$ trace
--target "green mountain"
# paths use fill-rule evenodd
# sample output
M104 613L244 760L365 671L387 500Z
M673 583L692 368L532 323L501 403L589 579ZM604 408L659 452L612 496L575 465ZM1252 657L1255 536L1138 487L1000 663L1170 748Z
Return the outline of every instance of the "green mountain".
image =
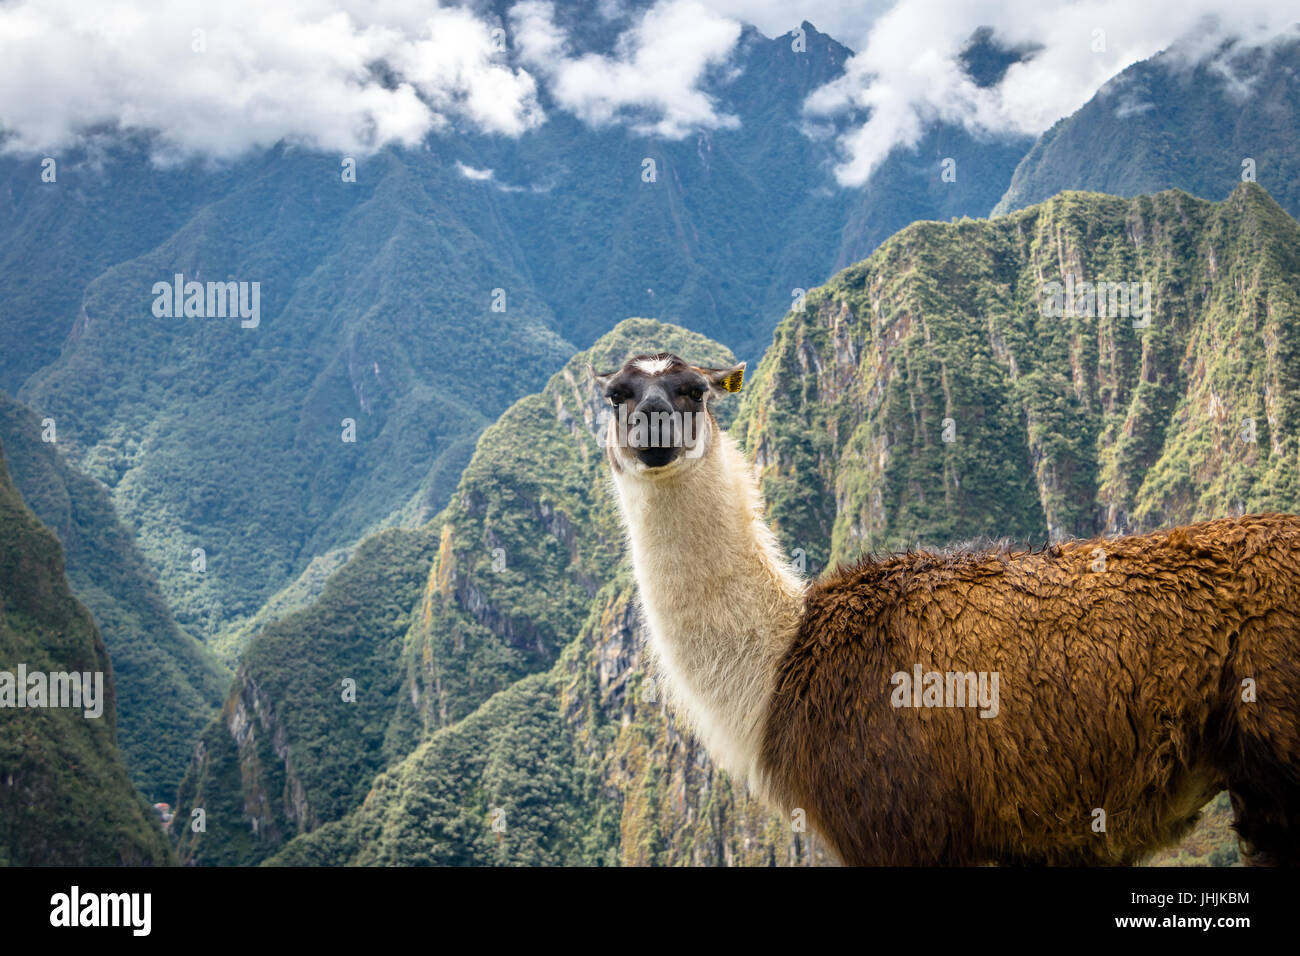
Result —
M268 861L273 865L803 865L827 860L809 836L758 804L713 766L701 748L662 708L639 652L644 635L637 623L630 575L624 567L598 595L578 637L550 670L524 678L494 696L467 717L432 734L407 757L375 780L362 805L347 816L292 841Z
M629 571L620 556L622 531L610 496L598 436L605 404L588 377L587 366L609 367L646 348L670 348L702 364L734 362L730 351L697 335L649 320L635 319L621 323L588 352L574 357L540 395L522 399L485 435L456 495L440 519L440 546L406 644L406 676L388 743L393 754L407 753L376 780L358 809L290 843L271 860L280 864L702 864L806 861L814 848L734 787L667 715L641 658L641 634Z
M732 70L709 78L708 93L741 124L665 143L614 127L591 130L547 102L549 122L514 141L452 129L417 148L360 157L356 183L341 180L339 160L283 146L226 166L151 166L142 140L60 156L58 183L42 183L33 161L0 158L0 326L15 343L0 355L0 380L36 413L0 396L0 432L21 494L65 544L69 582L98 618L118 672L122 754L145 793L165 793L181 774L179 821L201 807L206 826L181 828L178 851L190 863L722 864L824 862L815 843L738 792L666 713L642 660L634 597L596 437L602 407L585 370L662 347L714 364L747 357L752 373L731 424L759 464L772 518L790 553L813 572L866 551L994 537L1029 542L1137 530L1244 510L1300 510L1296 282L1300 261L1292 155L1297 42L1254 52L1223 48L1211 66L1178 49L1134 67L1042 138L1011 177L1027 141L982 141L955 127L935 126L888 158L861 191L833 186L829 130L804 135L803 97L839 73L849 51L805 22L807 52L747 29ZM154 283L187 279L260 283L260 321L156 316ZM1161 862L1234 858L1221 797L1201 830ZM988 84L1021 55L975 34L964 67ZM560 14L594 48L613 43L615 21ZM223 703L220 670L191 634L238 667ZM1054 313L1051 283L1094 296ZM1282 207L1256 184L1237 185L1246 156ZM59 454L38 439L41 418L57 423ZM800 311L788 312L795 289L812 289ZM1057 190L1090 184L1121 197ZM971 221L1001 197L998 219Z
M992 212L997 215L1038 203L1065 189L1096 191L1129 197L1175 187L1207 199L1224 199L1246 177L1248 160L1252 175L1291 216L1300 213L1300 30L1300 24L1264 47L1251 47L1239 41L1227 41L1214 50L1203 50L1203 40L1195 36L1123 71L1101 88L1087 104L1043 133L1018 166L1009 187Z
M804 311L788 313L748 387L732 427L760 464L771 517L793 556L816 568L868 550L1006 536L1032 541L1148 528L1250 509L1300 510L1297 332L1300 227L1257 186L1245 184L1221 204L1173 191L1134 200L1073 192L995 221L915 224L810 296ZM492 494L475 489L473 465L441 526L443 539L406 644L406 680L388 740L394 758L358 808L290 842L271 859L275 863L808 862L809 846L790 827L738 796L664 717L640 661L628 573L602 549L617 542L608 493L600 489L593 430L600 399L581 375L582 355L534 402L522 400L512 412L538 409L522 449L545 449L521 474L550 487L555 467L596 481L591 498L577 497L572 511L516 493L519 473L502 468ZM549 648L555 629L527 629L579 575L590 576L588 613L553 666L497 691L490 674L518 675L515 660L495 671L483 661L505 632ZM1130 316L1114 315L1106 293L1099 314L1051 315L1044 285L1067 278L1152 283L1148 328L1137 299ZM1220 796L1195 834L1153 863L1227 863L1237 859L1228 808ZM522 540L560 549L538 568L529 550L525 589L511 588L512 539L494 531L515 521ZM504 436L493 428L479 445L486 477ZM649 327L655 347L676 348L677 332ZM567 422L577 452L556 444ZM502 571L490 570L494 547L506 555ZM596 559L594 577L574 556Z
M622 859L621 794L630 780L649 793L629 810L647 828L663 813L681 830L667 799L700 801L714 827L736 807L770 825L767 815L723 790L661 789L675 760L693 783L715 777L705 758L670 728L660 705L634 695L643 682L627 574L619 571L622 532L609 499L596 435L601 404L588 378L586 364L613 365L634 349L666 345L705 363L732 361L729 351L693 333L641 318L623 322L588 352L574 357L540 394L520 400L484 435L452 501L436 519L417 531L390 531L367 541L327 585L320 601L259 633L245 655L224 713L205 733L179 798L182 818L196 805L206 809L208 831L184 836L185 858L201 863L256 862L299 833L328 829L364 802L378 771L435 767L451 801L466 799L484 773L500 775L500 787L546 785L546 795L519 799L532 807L555 806L567 849L538 834L512 861ZM603 800L596 832L585 829L593 818L583 794ZM340 680L357 677L356 702L342 700ZM647 834L640 852L646 860L664 855ZM429 761L419 745L427 739L446 749ZM599 669L605 698L588 697ZM673 859L714 857L699 846ZM547 742L541 749L515 737L515 730ZM525 757L537 763L525 773L514 764ZM479 743L490 735L497 757ZM465 848L461 860L481 859ZM612 744L625 753L611 761ZM478 811L466 804L466 822Z
M220 714L203 730L177 798L178 816L185 821L196 807L204 809L206 829L180 832L180 852L186 861L210 864L245 864L259 860L289 837L344 814L363 799L369 780L385 766L384 738L400 685L402 643L437 543L436 531L391 529L367 539L345 566L330 578L316 602L277 621L258 634L247 648Z
M1300 227L1258 185L1244 184L1220 204L1175 191L1131 199L1072 192L997 220L913 225L810 296L803 312L787 315L753 378L736 430L759 460L772 517L783 538L818 567L870 550L948 543L985 535L1032 542L1147 529L1248 510L1300 510L1300 326ZM1098 316L1044 316L1047 282L1150 282L1149 328L1133 328L1140 315L1121 316L1107 289Z
M179 626L234 663L253 633L319 594L322 581L366 534L388 527L420 527L447 503L483 429L626 314L657 315L756 354L798 289L811 288L913 219L980 213L996 201L1027 142L980 142L954 129L938 128L914 150L901 150L860 190L840 190L831 176L831 138L805 135L804 98L840 72L851 51L804 23L806 50L747 28L729 70L707 79L707 91L740 125L666 142L618 127L589 128L548 101L548 122L515 140L450 128L419 147L358 158L356 182L343 182L341 159L283 146L223 166L151 164L149 140L108 137L59 157L56 182L43 182L37 158L0 157L0 216L13 227L0 235L0 327L15 344L0 354L0 383L56 426L70 464L107 485L122 521L134 532ZM246 329L237 318L163 317L154 284L183 281L259 283L259 322ZM585 21L576 7L562 17L596 48L612 45L618 19ZM958 162L956 182L940 178L944 157Z
M205 205L229 191L247 170L208 167L201 176L184 166L152 167L143 162L143 144L99 135L87 147L51 157L0 157L0 221L6 225L0 236L0 328L5 332L5 348L0 354L0 390L13 395L33 372L55 362L81 310L86 286L106 270L160 245ZM54 183L43 182L43 160L53 159Z
M103 486L69 466L57 452L57 442L42 441L43 425L31 411L0 392L0 441L6 450L10 474L25 503L58 538L65 558L68 581L78 599L88 607L100 628L116 674L118 744L135 785L153 802L171 802L200 732L220 704L231 675L204 646L178 628L153 576L129 531L122 525Z
M464 194L455 171L421 154L376 156L355 185L341 183L336 160L280 153L146 254L114 266L88 285L79 318L58 360L27 379L19 397L55 422L72 462L110 486L119 511L138 536L182 628L209 641L228 623L250 614L319 555L358 538L423 490L445 501L479 431L516 396L515 378L537 378L571 350L535 317L540 309L500 245L470 234L463 221L492 222L489 196ZM262 318L255 329L230 319L154 318L152 285L173 275L260 282ZM497 285L512 290L505 313L491 313L490 290ZM238 649L217 642L229 658Z
M15 680L22 665L28 674L70 672L102 674L103 686L102 715L86 717L85 708L13 706L0 706L0 865L115 865L164 864L174 861L154 812L134 790L117 747L114 679L109 657L91 614L69 591L59 543L23 503L0 454L0 673L0 683Z

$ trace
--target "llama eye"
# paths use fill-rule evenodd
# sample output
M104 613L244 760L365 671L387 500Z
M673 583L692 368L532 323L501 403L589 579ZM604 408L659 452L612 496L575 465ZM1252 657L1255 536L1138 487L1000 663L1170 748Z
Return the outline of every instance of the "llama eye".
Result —
M697 402L697 403L703 401L705 389L701 387L695 387L690 389L689 389L687 393L692 401Z
M606 396L612 405L617 406L623 403L627 400L627 393L620 391L612 391Z

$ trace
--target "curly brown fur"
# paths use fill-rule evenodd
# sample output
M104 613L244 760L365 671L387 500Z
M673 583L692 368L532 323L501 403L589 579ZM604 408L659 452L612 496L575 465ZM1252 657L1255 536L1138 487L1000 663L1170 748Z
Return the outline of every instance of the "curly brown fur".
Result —
M763 741L761 763L772 795L788 808L800 807L849 864L1127 864L1177 840L1191 827L1201 806L1224 786L1231 791L1240 833L1252 862L1300 863L1300 517L1264 513L1118 539L1067 543L1037 552L912 553L850 567L810 586L799 631L779 665ZM970 707L896 708L891 703L891 675L919 666L930 672L995 672L1000 675L998 716L986 720ZM1257 701L1243 700L1245 680L1255 681ZM1105 811L1104 833L1093 827L1098 809Z

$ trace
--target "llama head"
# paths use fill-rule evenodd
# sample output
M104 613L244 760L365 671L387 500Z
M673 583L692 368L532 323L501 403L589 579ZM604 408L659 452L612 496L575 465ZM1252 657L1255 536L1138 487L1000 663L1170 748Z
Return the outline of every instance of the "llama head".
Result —
M616 371L592 375L611 406L611 418L604 438L609 462L616 473L658 478L681 473L709 453L717 425L709 406L713 399L741 390L745 363L727 368L695 367L672 353L636 354Z

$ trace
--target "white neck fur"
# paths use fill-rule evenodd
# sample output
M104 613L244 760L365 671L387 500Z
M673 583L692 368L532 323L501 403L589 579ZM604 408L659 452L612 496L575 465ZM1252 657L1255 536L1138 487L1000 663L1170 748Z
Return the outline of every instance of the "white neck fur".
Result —
M757 763L777 665L794 638L802 613L805 584L781 552L775 538L762 519L763 503L753 468L729 437L711 420L707 454L664 477L614 469L614 478L630 539L634 569L654 655L670 705L679 716L684 716L716 762L761 796L765 788Z

